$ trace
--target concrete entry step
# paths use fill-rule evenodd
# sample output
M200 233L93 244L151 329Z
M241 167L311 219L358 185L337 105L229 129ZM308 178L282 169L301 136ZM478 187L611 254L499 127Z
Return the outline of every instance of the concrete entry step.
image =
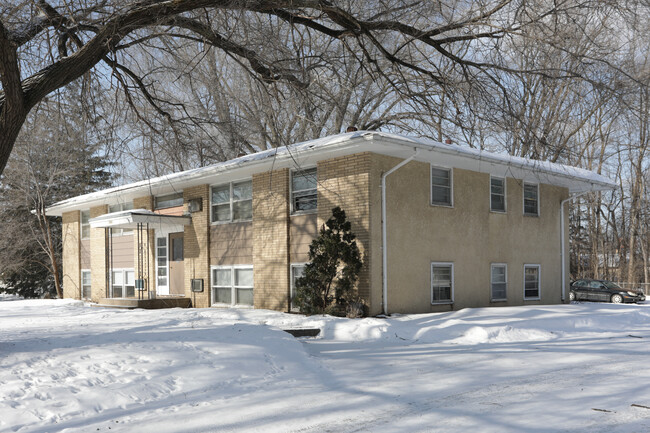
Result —
M94 306L101 307L131 309L139 308L146 309L182 308L192 308L191 298L169 298L141 299L143 300L127 298L103 298Z

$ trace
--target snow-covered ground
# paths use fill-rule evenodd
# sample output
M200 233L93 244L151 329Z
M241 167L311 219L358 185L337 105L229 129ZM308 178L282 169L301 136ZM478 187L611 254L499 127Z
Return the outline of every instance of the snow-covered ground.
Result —
M203 432L553 432L650 432L650 305L581 304L503 308L468 309L449 313L351 320L328 317L305 317L261 310L180 309L149 311L100 309L69 300L17 300L4 296L0 301L0 431L39 432ZM280 330L293 327L321 327L320 338L299 340Z

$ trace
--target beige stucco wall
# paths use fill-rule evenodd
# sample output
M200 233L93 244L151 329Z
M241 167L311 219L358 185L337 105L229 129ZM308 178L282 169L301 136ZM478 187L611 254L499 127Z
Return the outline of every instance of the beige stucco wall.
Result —
M309 247L313 239L318 235L317 220L317 213L309 213L311 214L293 215L290 218L290 259L291 263L304 263L309 261L308 252L309 254Z
M62 278L63 294L64 298L80 299L80 289L81 285L80 274L81 267L80 246L80 215L79 211L66 212L62 216Z
M567 189L541 184L539 193L540 217L523 216L522 182L511 178L507 179L507 210L506 214L489 212L489 175L460 169L453 169L453 207L430 206L430 164L412 162L387 177L388 269L388 309L390 313L404 312L419 313L493 305L552 304L561 302L560 224L559 209L561 200L568 196ZM454 303L450 305L431 305L431 262L454 262ZM381 269L381 200L379 187L372 187L371 196L373 239L371 262ZM491 263L507 263L507 301L492 303L490 299L490 275ZM541 264L541 299L537 301L523 301L523 280L524 264ZM395 165L400 160L378 155L373 155L373 186L379 182L381 173ZM372 274L373 300L381 293L381 271ZM377 304L373 303L372 313L377 313Z
M214 266L223 265L253 265L253 226L252 222L234 222L228 223L217 224L210 226L210 264Z

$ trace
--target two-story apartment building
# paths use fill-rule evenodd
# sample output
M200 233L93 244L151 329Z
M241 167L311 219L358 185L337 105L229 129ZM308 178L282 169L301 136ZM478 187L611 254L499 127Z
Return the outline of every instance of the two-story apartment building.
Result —
M98 301L103 298L167 296L191 298L195 307L232 306L290 310L293 283L307 261L309 245L336 205L346 210L365 262L356 288L372 313L422 313L469 307L561 303L565 297L568 255L566 202L575 195L614 187L609 179L578 168L480 151L472 148L379 132L357 131L268 150L210 166L120 186L59 202L48 209L48 214L63 217L63 296Z

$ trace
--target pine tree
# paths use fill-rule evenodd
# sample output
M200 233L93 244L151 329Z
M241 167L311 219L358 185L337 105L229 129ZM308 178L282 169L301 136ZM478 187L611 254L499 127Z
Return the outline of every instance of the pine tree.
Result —
M321 314L327 312L335 314L344 314L347 304L353 296L353 289L362 266L361 256L355 240L356 236L351 231L351 223L347 221L346 214L339 206L332 210L332 215L321 229L317 238L312 241L309 252L309 262L305 267L304 275L296 281L296 294L293 302L304 314Z
M110 186L114 176L109 170L112 164L100 151L108 139L89 126L90 119L73 104L65 104L76 95L70 94L61 95L61 100L46 102L29 116L29 128L25 129L17 141L15 150L5 172L0 177L0 271L1 290L27 297L34 297L50 294L62 295L61 278L61 219L45 216L45 209L57 201Z

